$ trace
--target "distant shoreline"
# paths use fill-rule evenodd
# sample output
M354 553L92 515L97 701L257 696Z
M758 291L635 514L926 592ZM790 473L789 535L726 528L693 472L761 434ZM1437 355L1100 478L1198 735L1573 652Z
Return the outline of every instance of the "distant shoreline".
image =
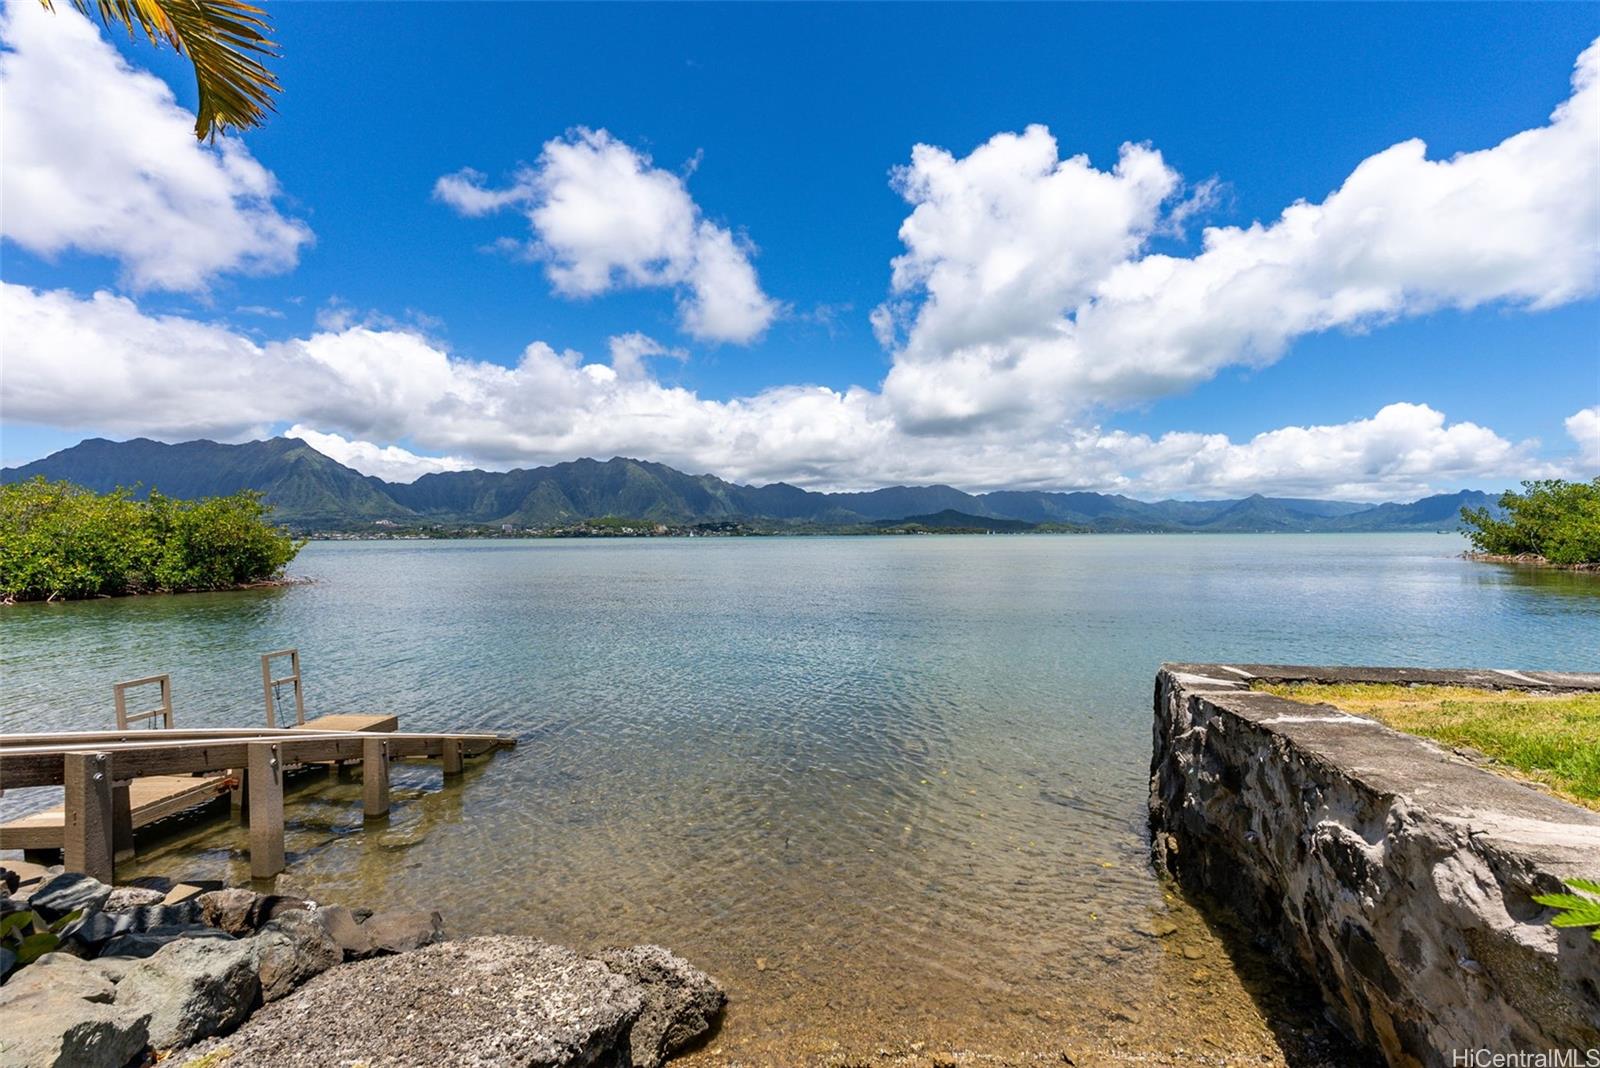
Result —
M1059 528L1015 531L958 528L892 529L861 530L849 529L752 529L733 532L599 533L542 532L535 530L508 532L493 531L413 532L355 532L341 531L295 532L295 536L314 542L472 540L628 540L663 539L805 537L897 537L926 535L1081 536L1138 536L1337 535L1354 536L1408 534L1463 535L1459 530L1424 529L1363 531L1271 530L1072 530Z

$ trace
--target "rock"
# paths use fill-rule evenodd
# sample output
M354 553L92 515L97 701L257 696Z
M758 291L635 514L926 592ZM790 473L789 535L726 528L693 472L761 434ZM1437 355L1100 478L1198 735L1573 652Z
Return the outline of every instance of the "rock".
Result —
M150 957L171 942L183 938L206 938L233 941L233 936L204 924L195 923L159 926L117 935L104 943L99 952L97 963L113 959L123 959L129 961Z
M662 947L652 944L604 952L599 958L609 969L634 981L641 990L644 1006L629 1032L629 1055L633 1068L658 1068L668 1056L709 1033L725 1004L726 996L715 980Z
M0 867L0 885L3 889L5 895L16 893L20 886L21 880L20 874L4 867Z
M243 888L229 888L200 894L197 898L204 922L235 935L250 935L275 917L291 910L305 910L311 905L303 899L276 895L260 895Z
M18 996L34 990L52 990L86 1001L110 1004L114 999L116 988L113 981L91 963L68 954L52 952L45 954L21 970L3 989L7 998Z
M238 888L229 888L199 894L195 899L204 922L235 935L253 932L255 928L251 916L257 905L258 895L248 889Z
M29 907L48 923L77 910L92 911L102 908L113 888L83 873L61 873L47 880L29 896Z
M254 947L250 942L209 938L185 938L172 942L130 969L118 985L118 1002L150 1009L149 1042L157 1050L186 1045L214 1034L226 1034L248 1015L259 993Z
M54 953L45 955L0 987L0 1018L5 1021L0 1033L0 1066L11 1068L54 1066L61 1068L121 1068L140 1055L147 1045L149 1010L134 1006L112 1004L116 988L94 965L66 954Z
M231 1052L230 1065L316 1064L427 1065L515 1065L534 1068L625 1064L628 1030L645 1006L639 986L599 962L533 938L498 936L435 944L411 952L344 964L312 979L293 993L264 1007L228 1038L207 1043L170 1062L175 1066L192 1065L210 1050L226 1046Z
M343 960L343 949L323 925L305 911L293 911L268 922L254 940L257 974L264 1002L275 1001Z
M199 910L191 903L172 906L148 906L116 912L97 911L89 913L62 930L63 941L71 951L93 956L102 953L106 944L119 936L165 928L194 925L199 920Z
M202 887L187 883L181 883L172 886L167 892L163 900L163 904L175 904L193 900L207 891Z
M103 911L114 912L135 908L164 904L165 892L160 890L131 886L120 886L114 888L102 907Z
M363 930L359 922L348 908L341 906L325 906L316 910L313 915L340 947L346 959L356 959L367 955L371 947L370 934Z
M360 927L367 937L368 947L362 955L375 955L404 953L442 941L444 937L442 916L437 912L397 910L378 913L363 922Z

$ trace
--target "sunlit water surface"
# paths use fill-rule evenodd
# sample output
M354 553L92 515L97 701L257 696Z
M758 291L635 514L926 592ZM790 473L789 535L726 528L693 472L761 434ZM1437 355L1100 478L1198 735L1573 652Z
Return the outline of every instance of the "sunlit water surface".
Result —
M322 780L291 797L288 882L322 900L440 907L454 933L525 932L581 947L655 940L719 976L733 998L724 1028L694 1062L783 1064L929 1049L1017 1059L1087 1048L1278 1060L1269 974L1254 974L1149 867L1145 823L1153 676L1161 660L1600 668L1600 578L1466 562L1456 536L1398 535L903 537L666 540L316 543L292 567L315 583L280 590L14 607L0 611L0 724L5 731L108 727L112 680L170 671L180 726L248 726L263 721L258 653L290 645L301 648L311 712L397 710L406 729L502 730L522 740L447 788L426 764L396 768L396 808L386 824L363 831L358 781ZM243 831L215 823L147 850L126 873L245 879ZM5 798L7 810L39 802L32 790Z

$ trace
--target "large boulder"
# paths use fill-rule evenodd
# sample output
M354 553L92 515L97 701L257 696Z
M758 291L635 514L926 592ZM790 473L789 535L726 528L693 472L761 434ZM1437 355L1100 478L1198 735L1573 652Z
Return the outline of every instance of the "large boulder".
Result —
M268 922L254 940L257 972L263 1002L275 1001L343 960L343 949L323 925L303 911L293 911Z
M637 983L645 1003L629 1034L629 1055L633 1068L658 1068L667 1057L709 1033L725 1005L726 996L714 979L657 944L606 951L598 958L611 970Z
M65 953L49 953L18 973L0 991L0 1068L122 1068L141 1053L147 1045L150 1009L131 1003L113 1004L117 987L103 969Z
M149 1042L156 1050L186 1045L208 1036L227 1033L249 1014L259 994L254 947L250 941L186 938L174 941L128 970L118 985L118 1002L151 1010Z
M47 922L52 922L74 911L92 912L102 908L114 889L87 874L64 872L45 881L28 896L28 907Z
M645 1001L638 984L597 961L529 937L495 936L430 945L412 952L344 964L323 973L288 996L266 1006L228 1038L187 1052L192 1059L224 1044L240 1064L366 1064L373 1066L428 1065L516 1065L525 1068L566 1068L627 1064L628 1032L643 1011ZM195 1064L177 1057L176 1065Z

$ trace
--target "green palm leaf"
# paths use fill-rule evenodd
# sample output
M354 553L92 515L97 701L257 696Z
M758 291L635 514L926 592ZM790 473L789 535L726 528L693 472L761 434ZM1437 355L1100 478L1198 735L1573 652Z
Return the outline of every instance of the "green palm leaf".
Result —
M1595 927L1592 937L1596 942L1600 942L1600 882L1586 879L1565 880L1568 889L1577 892L1536 895L1532 898L1536 903L1560 910L1551 921L1552 926L1563 928L1572 927Z
M191 60L197 76L198 100L195 133L200 140L230 128L245 129L260 126L272 108L272 95L282 89L260 58L276 58L275 45L267 36L272 27L263 10L238 0L92 0L95 9L108 28L114 22L142 30L152 43L164 41ZM91 10L91 0L70 0L77 9L87 15ZM52 0L40 0L47 9L53 9Z

